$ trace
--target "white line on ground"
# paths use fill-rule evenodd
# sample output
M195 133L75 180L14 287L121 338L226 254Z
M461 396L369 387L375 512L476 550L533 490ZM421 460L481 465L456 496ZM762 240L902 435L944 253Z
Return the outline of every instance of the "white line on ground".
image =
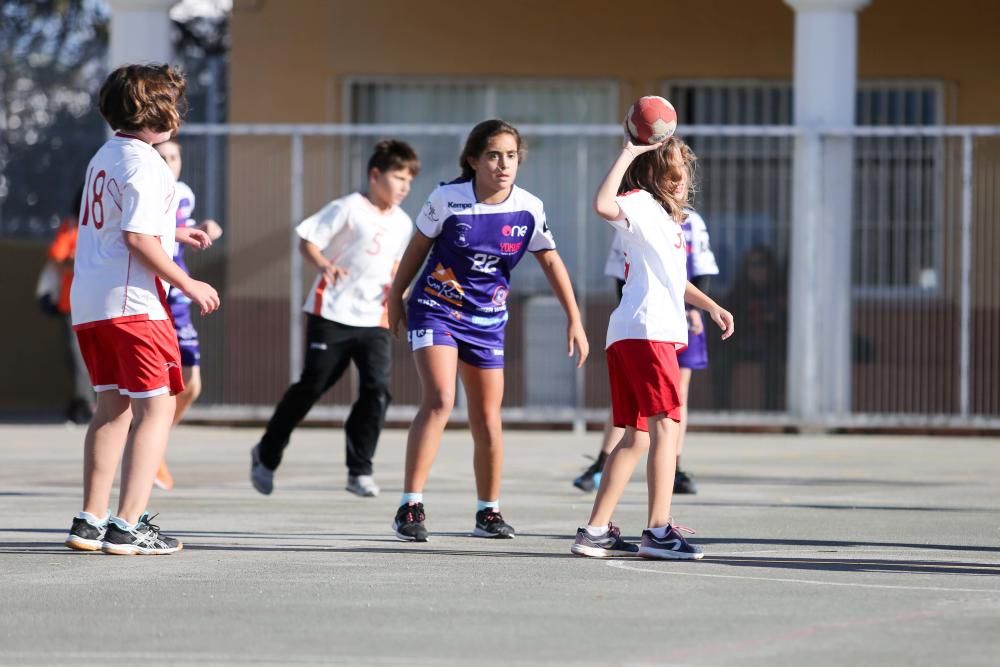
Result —
M650 574L677 576L688 576L710 578L735 579L826 586L922 591L981 593L1000 595L1000 590L937 587L927 586L910 586L823 581L804 579L780 578L740 575L730 575L692 572L683 572L641 568L618 561L609 561L607 565L614 568Z

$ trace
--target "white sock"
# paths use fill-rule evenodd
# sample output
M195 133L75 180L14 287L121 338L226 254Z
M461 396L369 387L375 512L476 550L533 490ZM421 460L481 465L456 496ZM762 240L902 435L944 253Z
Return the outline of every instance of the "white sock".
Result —
M589 536L594 537L598 537L602 536L608 532L608 526L595 526L587 525L583 527Z
M423 493L403 493L401 497L400 503L400 507L410 504L421 503L423 502Z
M477 498L477 512L482 511L486 509L491 509L495 511L499 511L499 500L486 501Z
M667 534L671 527L668 523L667 525L659 527L652 527L648 529L657 539L661 539L665 538Z
M129 531L133 529L136 524L130 524L122 518L113 515L110 519L111 522L115 523L116 526L123 530Z
M81 512L76 517L86 521L92 525L100 527L106 525L110 516L110 512L107 513L103 519L96 516L88 512Z

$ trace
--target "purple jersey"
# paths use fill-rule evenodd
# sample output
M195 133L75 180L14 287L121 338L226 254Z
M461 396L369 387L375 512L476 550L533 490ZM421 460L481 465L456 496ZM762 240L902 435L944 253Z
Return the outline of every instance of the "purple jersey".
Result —
M705 275L717 275L719 271L715 258L710 246L709 237L706 224L699 214L692 209L685 209L686 217L681 226L687 248L687 272L688 280ZM697 335L689 332L688 345L678 356L678 363L681 368L700 369L706 368L708 364L707 342L705 331Z
M554 249L555 243L546 223L542 201L515 185L505 202L494 204L477 203L472 182L467 180L440 185L430 196L416 220L418 230L435 241L427 262L412 290L408 305L408 327L410 331L445 330L457 339L472 344L502 350L505 326L508 316L506 303L511 272L527 251L533 252Z
M176 217L176 228L183 228L193 227L196 223L192 216L195 204L195 196L189 186L182 182L177 182L175 198L177 202ZM167 296L167 301L173 317L175 328L179 331L184 328L192 325L190 310L191 299L175 287L171 287ZM173 261L183 269L185 273L191 274L183 257L183 244L175 243Z

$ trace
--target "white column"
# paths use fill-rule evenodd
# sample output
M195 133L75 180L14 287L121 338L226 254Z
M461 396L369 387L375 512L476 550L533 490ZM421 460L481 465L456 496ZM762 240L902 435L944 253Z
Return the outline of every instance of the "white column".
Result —
M106 0L111 11L108 65L109 71L123 64L134 63L170 63L174 56L171 41L171 22L169 16L169 11L173 5L177 4L177 0Z
M788 410L805 427L820 427L830 418L849 413L851 404L852 349L851 302L851 247L853 155L852 140L824 138L820 132L825 128L853 126L855 119L857 56L857 14L870 0L784 0L795 12L794 83L794 123L803 130L796 147L793 181L793 206L789 303Z

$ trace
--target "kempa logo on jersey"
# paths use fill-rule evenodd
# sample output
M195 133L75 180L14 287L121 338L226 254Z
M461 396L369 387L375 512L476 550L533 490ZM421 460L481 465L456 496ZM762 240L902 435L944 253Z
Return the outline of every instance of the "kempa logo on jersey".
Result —
M474 204L466 202L448 202L448 208L460 211L473 208Z
M524 225L504 225L501 230L502 235L506 237L514 236L523 238L528 233L528 226Z

